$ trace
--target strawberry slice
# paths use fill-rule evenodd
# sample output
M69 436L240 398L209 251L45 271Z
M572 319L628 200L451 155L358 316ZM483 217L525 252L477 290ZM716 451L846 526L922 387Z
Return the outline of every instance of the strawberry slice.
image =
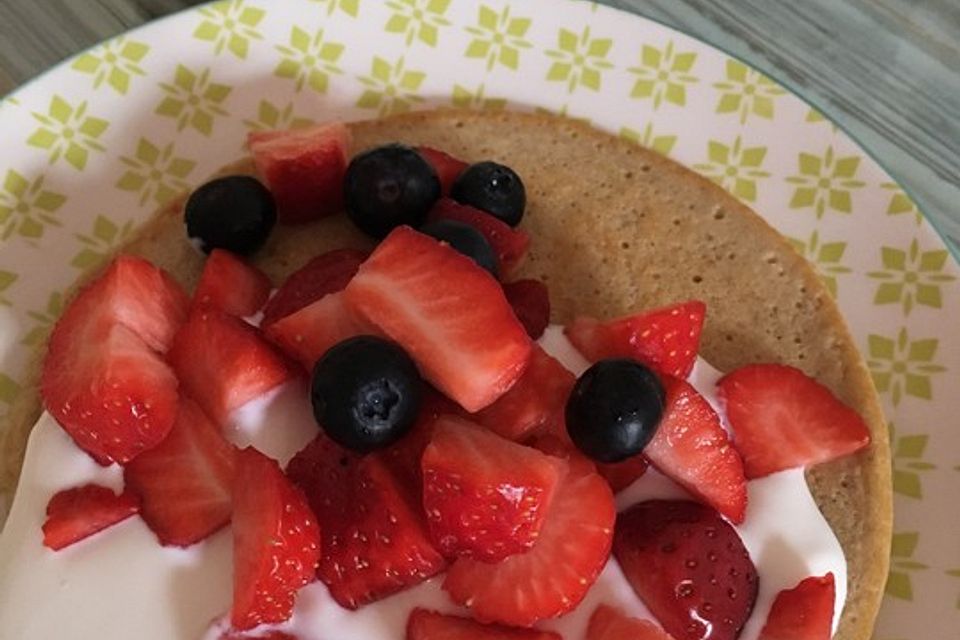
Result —
M206 413L220 425L226 424L231 411L291 378L293 374L291 368L273 348L261 338L257 329L239 319L216 310L202 309L192 314L176 335L168 357L186 394L197 402Z
M649 465L648 461L641 455L637 455L621 462L605 464L597 464L598 471L607 481L610 485L612 490L617 493L630 486L640 477L645 473Z
M792 589L780 591L772 606L758 640L830 640L832 633L832 625L835 603L835 581L832 572L820 577L808 577Z
M452 156L445 152L426 146L421 146L416 149L435 170L440 180L442 193L444 196L448 195L453 183L460 174L469 164Z
M258 630L251 633L238 632L229 628L219 635L217 640L299 640L298 636L279 630L269 630L262 632Z
M858 413L844 404L826 387L796 368L775 364L759 364L742 367L724 376L718 383L719 394L726 407L726 413L734 435L734 442L743 457L747 478L759 478L785 469L815 465L855 453L868 446L871 440L869 428Z
M261 271L230 252L220 249L214 249L207 258L194 294L193 305L216 309L237 317L251 316L261 309L268 298L271 288L270 280Z
M234 504L233 530L234 536L234 586L231 622L234 628L243 631L258 625L285 621L291 616L296 595L300 588L314 580L320 553L321 534L317 521L302 492L287 479L276 462L252 448L245 448L238 453L235 484L233 488Z
M620 609L601 604L593 613L590 618L586 634L586 640L673 640L670 635L651 622L627 616Z
M499 219L472 206L461 204L449 198L441 198L434 206L428 215L428 220L452 220L468 224L480 232L487 240L497 256L501 276L509 275L521 263L527 252L530 242L530 237L524 230L511 227Z
M530 629L511 628L500 625L489 625L480 623L470 619L457 616L446 615L420 608L415 608L407 619L406 640L563 640L557 633Z
M288 224L300 223L321 218L341 211L343 207L343 181L347 166L347 156L351 140L349 129L343 123L335 122L297 130L283 131L251 132L248 137L248 144L257 172L269 188L276 202L278 221Z
M305 493L317 517L325 526L322 553L317 575L327 586L333 598L343 607L353 609L411 587L442 571L446 564L444 557L432 546L412 475L394 474L382 451L362 457L341 448L321 434L298 453L288 465L287 474Z
M531 338L537 340L542 336L550 321L550 308L549 293L545 284L536 279L524 279L503 284L504 293L513 310Z
M575 377L558 361L544 351L540 346L535 344L532 349L529 366L513 387L492 404L475 415L475 420L500 436L516 442L521 442L538 433L559 429L563 423L566 401L576 381Z
M521 375L529 359L531 342L509 306L498 283L472 260L452 248L407 227L398 227L387 236L363 265L344 291L347 305L363 319L379 328L386 336L400 344L412 357L427 380L466 409L475 412L489 405L506 392Z
M664 374L683 379L688 376L695 362L699 347L699 341L707 306L701 301L694 300L604 322L587 317L578 317L564 330L570 341L588 360L594 361L615 357L627 357L635 359Z
M493 622L516 626L529 626L540 620L561 615L577 606L601 572L609 556L616 513L612 494L605 480L593 471L590 464L580 465L573 456L568 473L559 483L536 544L526 553L511 556L495 564L490 564L469 558L458 558L448 570L443 586L454 601L469 608L473 616L481 622Z
M338 249L316 256L299 269L288 276L264 308L264 315L261 326L265 328L275 321L294 313L329 294L341 291L353 277L368 254L362 251L349 249Z
M749 617L756 599L758 584L757 572L737 532L714 510L695 502L655 500L641 503L620 514L617 520L613 551L628 582L668 633L678 638L710 638L714 640L734 640Z
M734 523L742 523L745 516L747 497L743 463L712 407L688 382L674 378L664 377L663 382L666 393L664 414L653 438L642 452L656 468L675 481L700 500L716 509Z
M141 497L141 516L163 545L188 546L207 537L228 523L232 512L231 494L235 468L236 450L223 436L220 431L193 401L183 397L174 426L164 441L154 448L142 454L128 464L124 470L125 485Z
M49 501L46 511L46 520L42 527L43 535L43 544L54 551L58 551L111 526L137 513L139 508L139 501L136 495L126 491L118 495L108 488L93 483L57 492Z

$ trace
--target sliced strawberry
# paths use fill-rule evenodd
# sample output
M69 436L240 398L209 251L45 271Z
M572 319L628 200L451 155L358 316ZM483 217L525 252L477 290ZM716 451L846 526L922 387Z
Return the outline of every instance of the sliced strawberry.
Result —
M230 412L256 397L290 379L293 374L291 368L271 346L261 338L258 330L239 319L216 310L202 309L192 314L177 334L168 357L186 394L197 402L205 412L219 424L226 424Z
M234 537L234 585L231 624L237 630L247 630L261 624L285 621L291 616L296 595L300 588L315 579L315 570L319 561L321 541L320 529L303 493L286 478L276 462L252 448L246 448L238 453L235 484L233 489L234 503L233 529Z
M733 432L735 445L742 455L748 478L756 478L789 468L811 466L852 454L868 446L871 440L869 428L858 413L841 402L829 389L796 368L774 364L759 364L742 367L724 376L718 383L720 398L725 404L727 417Z
M614 357L628 357L633 358L664 374L683 379L688 376L696 360L706 307L703 302L694 300L604 322L587 317L578 317L564 331L573 344L587 359L594 361Z
M511 389L492 404L475 415L474 419L502 437L518 442L524 441L535 434L555 430L563 423L566 401L577 379L567 369L538 345L533 345L529 365L524 373Z
M351 140L349 129L339 122L319 125L303 129L286 131L251 132L248 137L248 145L258 173L271 191L276 202L278 220L282 223L300 223L324 217L343 210L343 181L347 165L347 155Z
M125 485L141 497L141 516L163 545L188 546L205 538L228 523L232 512L231 494L236 460L236 449L225 439L220 430L193 401L183 397L174 426L165 440L129 463L124 470Z
M406 227L399 227L387 236L363 265L344 291L347 306L399 344L411 355L426 379L470 412L485 408L508 390L521 375L529 358L531 342L509 306L498 283L472 260L448 246Z
M734 640L749 617L756 599L758 584L757 572L737 532L714 510L695 502L655 500L641 503L620 514L617 520L613 550L626 579L666 631L677 638L710 638L714 640Z
M347 249L338 249L316 256L299 269L288 276L264 308L264 315L261 326L265 328L275 321L292 314L327 295L342 290L356 273L360 265L366 258L368 254L359 250Z
M118 495L108 488L93 483L57 492L49 501L46 511L46 520L42 527L44 536L43 543L46 547L57 551L109 527L137 513L139 506L137 495L127 492Z
M524 279L503 284L504 293L513 310L531 338L537 340L542 336L550 321L550 308L549 293L545 284L536 279Z
M520 626L529 626L540 620L561 615L577 606L604 567L610 552L616 513L612 494L604 479L592 471L592 465L582 466L571 461L569 471L559 484L539 537L534 547L525 553L511 556L493 565L469 558L460 558L449 568L443 587L455 602L467 606L478 621Z
M653 438L644 449L644 454L655 467L701 500L719 511L734 523L741 523L745 517L747 497L743 463L712 407L688 382L674 378L664 377L663 381L666 392L665 408L661 421Z
M521 263L527 252L530 242L530 237L524 230L512 227L490 214L468 205L461 204L449 198L440 198L428 215L428 220L453 220L467 224L475 228L487 239L497 256L501 277L509 274Z
M345 305L342 291L327 295L301 309L270 324L264 331L265 337L278 346L284 353L300 362L308 373L312 371L314 364L329 348L348 338L363 334L377 333L356 317Z
M779 592L772 606L758 640L830 640L832 633L832 625L835 603L835 581L832 572L820 577L809 577L800 582L796 587Z
M469 164L456 158L442 151L429 147L421 146L416 149L436 171L440 180L442 193L444 196L448 195L453 183L460 174Z
M612 490L616 493L630 486L640 477L645 473L648 467L648 461L641 455L637 455L621 462L606 464L597 464L597 468L599 472L607 481L610 485Z
M620 610L610 606L601 604L593 613L590 618L586 634L586 640L673 640L670 635L651 622L627 616Z
M411 476L395 475L380 452L362 457L340 448L322 434L296 455L288 465L287 474L305 493L320 522L324 523L323 551L317 575L328 587L333 598L343 607L354 609L415 585L443 570L446 564L444 558L432 545Z
M530 629L511 628L500 625L486 625L467 618L442 614L417 607L411 613L408 619L406 634L406 640L563 640L557 633Z
M253 315L262 308L269 295L271 288L270 280L261 271L230 252L220 249L213 249L206 261L194 295L193 305L216 309L237 317L245 317Z
M262 632L258 630L251 633L246 633L228 629L218 636L218 640L299 640L298 636L283 631L275 630L270 630Z

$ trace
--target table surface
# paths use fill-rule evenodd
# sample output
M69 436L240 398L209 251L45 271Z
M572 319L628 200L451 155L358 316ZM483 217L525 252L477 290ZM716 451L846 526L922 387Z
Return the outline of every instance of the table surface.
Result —
M605 4L632 11L670 25L732 53L793 89L850 133L883 164L943 232L960 247L960 0L803 0L799 2L751 0L601 0ZM199 3L191 0L0 0L0 96L57 62L111 36L171 12Z

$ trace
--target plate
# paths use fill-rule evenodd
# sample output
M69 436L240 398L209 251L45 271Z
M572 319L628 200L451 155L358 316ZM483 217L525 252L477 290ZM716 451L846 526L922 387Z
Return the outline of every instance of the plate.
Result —
M835 295L868 362L888 416L892 435L896 521L886 598L875 636L879 640L945 637L960 625L960 510L955 495L960 476L960 430L953 428L960 410L960 343L956 339L959 267L912 201L865 151L817 111L776 82L717 49L649 20L592 4L558 0L287 0L228 0L192 9L117 37L64 63L0 101L0 310L0 418L20 391L25 364L62 308L62 292L85 271L97 267L161 203L240 154L247 130L301 125L315 118L367 118L440 105L490 109L539 109L572 116L651 147L708 176L759 211L810 260Z

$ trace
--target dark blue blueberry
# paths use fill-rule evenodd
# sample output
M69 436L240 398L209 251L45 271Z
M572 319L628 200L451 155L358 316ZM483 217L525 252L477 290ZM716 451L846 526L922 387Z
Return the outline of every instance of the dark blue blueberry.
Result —
M276 221L276 209L273 196L265 186L251 176L233 175L215 179L197 188L186 202L184 215L188 236L203 252L208 253L216 248L225 249L240 255L249 255L261 247L266 241Z
M437 220L426 224L420 227L420 231L450 245L454 249L472 259L480 266L496 277L498 276L498 262L497 257L486 237L473 227L465 223L452 220Z
M451 189L451 197L462 204L466 204L490 213L512 227L520 223L525 210L526 200L525 187L520 177L509 167L490 161L486 161L470 165L458 176Z

